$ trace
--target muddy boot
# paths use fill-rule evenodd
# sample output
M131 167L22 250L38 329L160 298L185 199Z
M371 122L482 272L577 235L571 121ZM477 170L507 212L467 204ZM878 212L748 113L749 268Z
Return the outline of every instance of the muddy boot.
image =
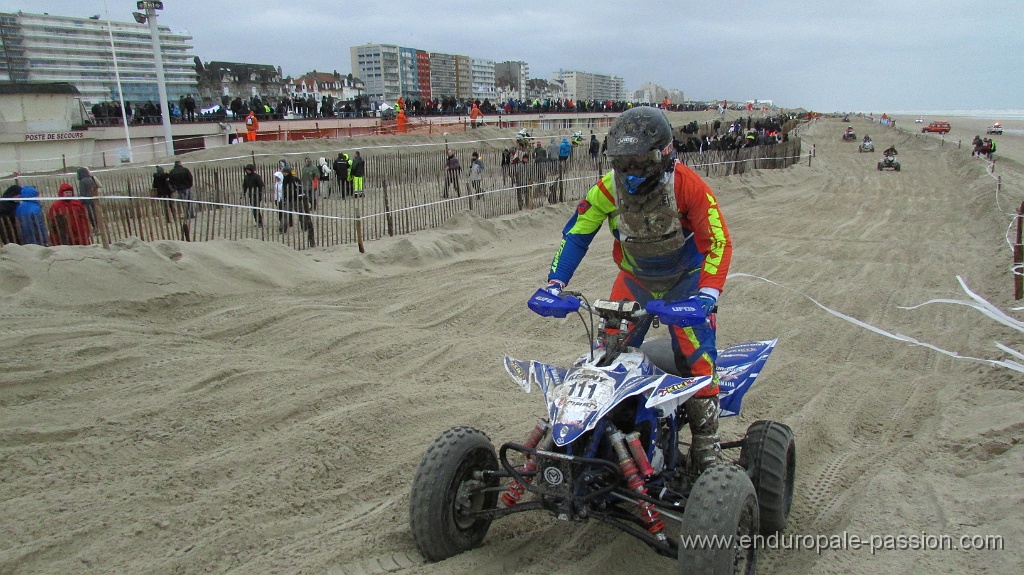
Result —
M716 395L711 397L694 397L683 403L692 436L692 441L688 458L690 470L695 474L699 474L712 464L722 460L722 456L718 431L719 407L719 399Z

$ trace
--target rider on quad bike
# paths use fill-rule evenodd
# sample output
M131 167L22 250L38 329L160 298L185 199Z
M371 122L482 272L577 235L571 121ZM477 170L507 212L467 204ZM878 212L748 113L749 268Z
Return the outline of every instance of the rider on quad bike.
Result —
M884 156L890 157L894 157L898 155L898 153L894 145L891 145L890 147L886 149L883 153Z
M689 299L702 307L708 321L692 327L669 326L671 344L677 369L684 376L714 375L714 381L682 405L693 437L688 462L696 474L722 458L718 429L719 389L717 376L716 321L717 301L728 273L732 250L730 235L712 190L692 169L673 159L672 128L662 109L639 105L621 114L609 128L607 151L613 170L604 175L588 192L564 228L563 239L551 263L546 290L556 296L566 287L602 224L607 220L615 237L612 256L620 271L611 289L611 300L633 299L643 305L653 300L663 300L667 305ZM647 328L635 332L627 345L638 347L643 341Z

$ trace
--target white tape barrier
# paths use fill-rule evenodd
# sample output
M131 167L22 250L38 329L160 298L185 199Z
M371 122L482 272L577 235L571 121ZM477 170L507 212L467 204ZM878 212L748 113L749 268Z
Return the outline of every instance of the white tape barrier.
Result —
M1024 363L1011 360L994 360L960 355L959 353L946 350L905 335L891 333L861 321L823 305L810 296L766 278L744 273L729 273L728 278L741 277L756 279L772 284L802 296L830 314L870 331L889 338L930 349L954 358L997 366L1024 373ZM913 309L932 302L953 303L970 306L980 310L988 316L1019 331L1024 331L1024 324L1007 316L986 301L967 289L965 283L958 277L963 288L980 304L956 300L933 300L911 307L900 307L900 309ZM994 342L997 348L1016 357L1022 358L1021 352L1010 350L998 342Z

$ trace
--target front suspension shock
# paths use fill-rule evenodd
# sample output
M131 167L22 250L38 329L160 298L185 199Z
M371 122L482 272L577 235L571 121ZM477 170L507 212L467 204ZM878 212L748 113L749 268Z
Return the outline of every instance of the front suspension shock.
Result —
M547 450L553 446L553 438L549 436L545 437L550 426L546 419L539 419L523 446L532 449L541 444L541 440L545 439L541 449ZM525 492L525 486L518 481L513 479L510 485L500 497L501 503L508 508L514 507ZM518 470L521 475L532 474L537 470L537 465L533 458L529 456ZM529 482L529 478L525 476L524 481Z

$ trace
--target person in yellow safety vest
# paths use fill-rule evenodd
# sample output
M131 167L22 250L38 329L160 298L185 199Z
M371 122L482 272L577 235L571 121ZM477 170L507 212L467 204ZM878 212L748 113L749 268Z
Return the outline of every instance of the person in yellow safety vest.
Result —
M345 182L344 186L348 196L353 194L353 187L352 164L352 160L351 156L347 153L345 153L344 156L348 165L347 172L345 176ZM343 198L347 195L343 193Z
M246 141L251 142L255 142L257 138L257 133L259 126L259 122L253 110L250 110L245 120L247 134Z

